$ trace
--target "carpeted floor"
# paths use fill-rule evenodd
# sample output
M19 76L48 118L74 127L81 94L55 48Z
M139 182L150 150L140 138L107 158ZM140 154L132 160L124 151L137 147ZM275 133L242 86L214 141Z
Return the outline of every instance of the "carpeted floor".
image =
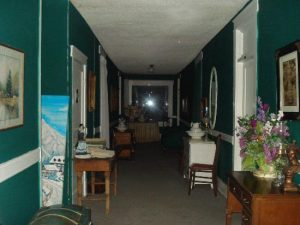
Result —
M135 161L119 161L118 185L117 196L111 196L111 206L109 215L104 214L105 201L86 201L82 204L92 209L92 217L94 225L191 225L220 225L225 224L225 217L226 199L220 194L215 198L209 185L197 185L189 197L187 193L187 181L178 173L178 160L175 154L170 151L164 152L159 143L137 144ZM240 224L238 216L234 217L233 225Z

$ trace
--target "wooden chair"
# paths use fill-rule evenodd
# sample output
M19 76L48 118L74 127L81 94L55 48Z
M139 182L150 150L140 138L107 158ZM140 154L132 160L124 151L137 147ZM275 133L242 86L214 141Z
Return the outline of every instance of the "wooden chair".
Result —
M114 131L113 138L113 142L112 144L114 149L116 153L116 157L119 158L123 158L132 159L134 152L134 131L126 131L124 132Z
M217 167L220 150L221 135L218 135L215 142L216 142L216 146L213 161L209 164L193 163L189 168L189 179L188 186L189 184L188 195L192 194L191 193L191 191L194 187L196 183L205 184L211 184L214 192L214 195L217 196L218 189L217 182ZM200 173L202 175L197 175L196 173Z

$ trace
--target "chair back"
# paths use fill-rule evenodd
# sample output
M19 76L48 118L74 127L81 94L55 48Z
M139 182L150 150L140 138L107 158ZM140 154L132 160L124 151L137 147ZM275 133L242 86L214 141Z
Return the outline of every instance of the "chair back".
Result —
M215 142L216 144L216 149L214 158L213 165L215 168L216 170L218 163L218 161L220 153L221 137L220 133L216 138Z
M114 135L114 143L116 146L119 145L131 145L132 143L132 134L129 132L115 132Z

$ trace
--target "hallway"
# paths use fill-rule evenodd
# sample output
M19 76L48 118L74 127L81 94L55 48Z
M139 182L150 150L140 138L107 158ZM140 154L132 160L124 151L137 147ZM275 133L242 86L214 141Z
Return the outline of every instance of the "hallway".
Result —
M92 209L92 217L94 225L162 225L218 225L225 224L225 214L226 200L220 193L216 198L208 185L198 185L192 192L190 197L187 193L187 183L178 172L178 160L175 154L170 151L164 152L159 143L148 143L137 145L135 161L119 161L118 185L117 196L111 196L111 209L109 215L105 215L104 210L105 202L85 201L84 205ZM240 224L237 220L233 224Z

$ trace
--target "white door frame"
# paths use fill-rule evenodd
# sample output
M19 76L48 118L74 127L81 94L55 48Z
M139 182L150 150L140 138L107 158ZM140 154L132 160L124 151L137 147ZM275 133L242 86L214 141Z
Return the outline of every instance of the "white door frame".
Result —
M78 96L81 100L81 104L80 123L86 126L86 88L87 66L87 60L88 58L78 49L73 45L71 45L70 54L70 55L72 59L72 112L71 119L73 119L73 108L74 102L76 98L76 94L74 95L73 85L75 82L74 80L79 78L73 75L73 71L75 70L75 63L73 62L80 63L83 67L83 71L80 75L80 96ZM72 194L72 202L75 202L76 197L77 193L76 176L74 169L74 165L72 163L72 183L73 187ZM73 140L74 132L76 132L77 127L73 127L73 126L71 122L72 146L72 157L74 157L74 152L73 147L74 149L75 144ZM86 195L86 173L84 172L82 177L83 185L83 195Z
M243 116L249 114L255 113L256 109L256 105L257 67L257 58L256 60L257 50L256 48L257 44L256 36L257 22L257 18L258 4L257 0L253 0L234 20L234 75L234 105L233 103L234 111L234 115L233 126L235 129L238 125L238 117ZM234 128L233 165L233 169L238 171L242 169L241 166L242 160L240 156L240 151L239 140L236 135L236 131ZM251 33L254 37L255 40L251 40L254 38L244 37L243 28L252 29L254 33ZM250 71L250 75L252 75L251 71L254 71L254 75L253 79L255 79L254 84L250 84L247 81L247 76L250 76L248 71ZM252 93L255 92L254 99L248 96L248 95ZM255 67L249 70L249 63Z

